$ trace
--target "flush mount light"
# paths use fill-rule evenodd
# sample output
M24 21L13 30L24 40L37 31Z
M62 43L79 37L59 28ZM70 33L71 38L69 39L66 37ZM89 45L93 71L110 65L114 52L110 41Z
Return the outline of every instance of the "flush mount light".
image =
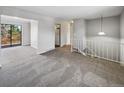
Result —
M103 27L103 17L101 15L100 25L101 23L101 31L97 33L99 34L98 35L102 36L105 35L106 35L106 33L102 31L103 30L102 25Z
M105 32L98 32L98 35L106 35Z

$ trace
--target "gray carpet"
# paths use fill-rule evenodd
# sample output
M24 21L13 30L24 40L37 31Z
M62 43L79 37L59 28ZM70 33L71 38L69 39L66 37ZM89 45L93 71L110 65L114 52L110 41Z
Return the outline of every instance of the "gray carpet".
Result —
M83 55L76 53L71 53L69 47L58 48L55 50L39 55L36 54L36 50L28 46L22 46L18 47L2 49L1 51L0 60L0 64L4 65L3 66L1 70L0 68L0 87L93 87L113 87L111 86L120 87L124 87L124 67L120 66L118 63L110 62L101 59L85 57Z

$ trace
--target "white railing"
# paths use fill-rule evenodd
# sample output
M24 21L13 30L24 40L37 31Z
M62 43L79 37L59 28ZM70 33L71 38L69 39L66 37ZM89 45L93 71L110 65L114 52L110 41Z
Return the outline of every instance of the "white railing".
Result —
M77 50L75 51L82 53L84 55L89 55L91 56L100 58L116 62L119 62L123 60L124 58L124 44L122 43L116 42L102 41L96 40L98 41L87 40L83 41L85 40L74 40L73 44L72 47L73 45L73 50Z

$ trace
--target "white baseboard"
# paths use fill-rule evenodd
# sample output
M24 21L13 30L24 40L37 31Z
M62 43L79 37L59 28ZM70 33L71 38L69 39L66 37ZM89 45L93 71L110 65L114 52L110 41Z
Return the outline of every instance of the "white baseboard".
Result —
M54 48L50 48L52 49L41 50L37 50L37 54L42 54L49 51L54 50L56 49Z
M30 44L24 44L21 46L30 46Z

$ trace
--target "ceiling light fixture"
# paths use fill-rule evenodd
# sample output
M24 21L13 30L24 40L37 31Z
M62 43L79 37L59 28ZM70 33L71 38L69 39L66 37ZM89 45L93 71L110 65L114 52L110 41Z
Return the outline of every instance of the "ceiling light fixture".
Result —
M100 30L102 31L98 32L98 35L102 36L107 34L101 30L103 30L102 26L103 28L103 17L101 15L100 21L100 25L101 29Z
M105 35L105 33L103 32L99 32L98 35Z

